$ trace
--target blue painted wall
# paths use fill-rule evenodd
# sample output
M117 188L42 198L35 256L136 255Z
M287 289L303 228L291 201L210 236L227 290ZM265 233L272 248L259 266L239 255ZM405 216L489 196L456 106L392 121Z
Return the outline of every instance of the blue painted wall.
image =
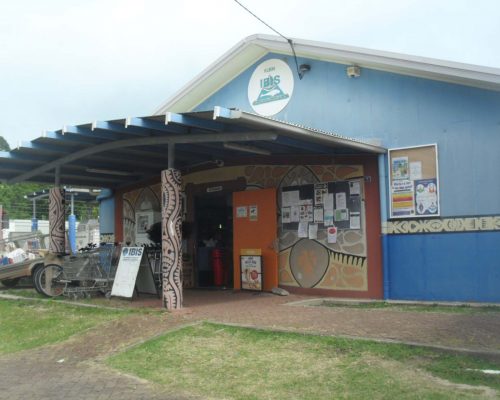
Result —
M454 233L410 235L390 235L386 237L390 254L391 264L389 277L390 299L452 301L500 302L500 232L475 232L473 233Z
M311 64L311 71L300 81L295 72L295 88L289 104L275 118L358 138L380 138L384 147L402 147L433 143L438 143L441 213L445 217L488 215L500 214L500 92L492 91L367 69L361 69L361 77L354 79L347 78L344 65L304 59L298 62ZM391 299L500 302L500 232L383 235L385 296ZM206 110L218 105L253 112L247 97L248 82L256 66L266 59L273 58L284 59L294 72L293 58L270 54L260 60L200 105L196 110ZM388 203L383 201L382 220L386 219ZM382 157L380 161L385 166L388 158ZM385 182L385 195L389 191Z
M323 129L358 138L379 138L386 147L410 146L438 142L441 210L443 216L500 214L500 186L498 182L500 138L500 93L458 85L367 69L362 69L360 78L351 79L346 76L345 65L302 59L298 62L311 64L311 71L300 81L296 75L294 92L288 106L274 118ZM294 71L293 58L270 54L260 60L196 108L196 110L208 110L215 106L234 107L253 112L247 98L248 81L256 65L266 59L273 58L285 59Z

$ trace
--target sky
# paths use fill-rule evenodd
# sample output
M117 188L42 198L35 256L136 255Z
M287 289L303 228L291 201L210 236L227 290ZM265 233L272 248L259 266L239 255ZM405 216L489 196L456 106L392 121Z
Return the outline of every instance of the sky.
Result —
M57 130L64 126L131 116L149 115L185 84L243 38L256 33L274 34L232 0L20 0L14 1L0 0L0 133L12 147L40 136L44 130ZM301 0L239 0L265 21L285 36L395 52L500 68L500 2L496 0Z

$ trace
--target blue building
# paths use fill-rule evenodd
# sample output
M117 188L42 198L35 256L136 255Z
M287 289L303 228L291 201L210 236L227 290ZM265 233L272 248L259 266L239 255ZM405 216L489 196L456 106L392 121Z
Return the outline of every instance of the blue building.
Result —
M255 136L236 142L224 137L218 142L176 141L176 168L182 171L184 212L184 287L220 285L211 278L202 240L217 236L228 254L224 284L235 288L264 289L279 286L301 293L313 293L342 297L445 301L500 302L500 154L500 69L295 39L291 44L276 36L257 35L245 38L187 84L147 118L121 120L73 128L71 135L86 129L116 132L159 132L192 134L196 129ZM102 204L114 212L102 216L101 231L115 240L127 242L145 241L145 228L162 219L162 192L159 171L168 166L147 155L142 147L146 162L140 160L140 151L136 151L137 168L143 168L140 176L112 174L112 170L128 167L115 157L113 165L81 157L86 174L66 179L72 184L88 184L93 170L101 170L94 183L112 189ZM266 217L264 231L274 231L278 244L261 245L246 238L265 234L252 228L273 202L275 219ZM240 258L248 248L261 250L265 266L246 276ZM36 175L8 170L1 177L7 181L31 179ZM252 197L260 190L271 193L266 203ZM168 139L154 146L158 152ZM272 250L274 259L263 254ZM157 127L159 120L169 129ZM155 143L142 141L141 147Z

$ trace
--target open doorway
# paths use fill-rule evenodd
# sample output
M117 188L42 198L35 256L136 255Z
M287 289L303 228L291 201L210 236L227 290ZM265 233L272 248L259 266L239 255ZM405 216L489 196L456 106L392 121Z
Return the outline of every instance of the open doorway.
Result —
M225 194L207 194L195 197L195 228L196 236L195 240L196 246L195 286L202 288L222 288L233 287L233 271L232 262L233 240L232 201L231 193Z

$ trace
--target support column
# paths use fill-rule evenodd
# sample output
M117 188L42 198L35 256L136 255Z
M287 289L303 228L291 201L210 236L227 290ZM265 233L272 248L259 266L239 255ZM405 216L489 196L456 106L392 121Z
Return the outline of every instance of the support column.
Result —
M161 172L162 198L162 262L163 284L163 306L170 310L182 309L183 294L182 289L182 257L181 244L182 240L181 219L181 174L179 170L170 168Z
M50 237L49 252L56 254L65 254L65 198L64 189L58 187L50 188L49 197L49 233Z
M379 154L378 157L379 182L380 202L380 213L382 225L382 234L381 236L382 252L383 280L383 298L386 300L390 299L390 277L389 248L387 231L388 215L387 211L388 209L388 195L387 197L388 189L388 172L386 168L387 162L386 158L384 154Z

